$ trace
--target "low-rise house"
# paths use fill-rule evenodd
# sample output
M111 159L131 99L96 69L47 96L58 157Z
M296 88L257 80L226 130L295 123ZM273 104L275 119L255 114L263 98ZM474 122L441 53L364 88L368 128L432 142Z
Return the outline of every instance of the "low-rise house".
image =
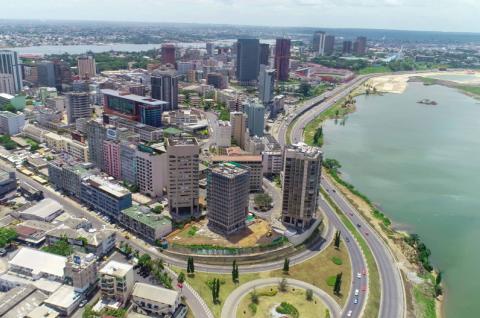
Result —
M100 278L100 285L102 297L107 300L113 300L118 302L122 305L125 305L129 298L134 286L134 275L133 266L129 264L117 262L112 260L107 263L99 272Z
M173 228L171 220L163 216L150 212L149 207L141 207L136 205L122 211L119 220L119 224L148 241L153 242L162 238L172 232Z
M180 304L180 293L177 291L171 290L156 286L137 282L132 293L132 306L134 311L151 317L172 317Z
M8 262L9 266L9 272L28 279L35 280L42 278L55 281L64 282L64 270L66 262L66 257L61 256L25 247L22 247L12 259Z
M60 227L49 231L46 235L46 242L50 245L64 238L66 238L69 244L80 247L85 249L85 252L94 254L98 257L101 257L109 253L115 247L116 237L116 232L112 230L104 230L96 232L88 232L82 229L77 230L66 227Z

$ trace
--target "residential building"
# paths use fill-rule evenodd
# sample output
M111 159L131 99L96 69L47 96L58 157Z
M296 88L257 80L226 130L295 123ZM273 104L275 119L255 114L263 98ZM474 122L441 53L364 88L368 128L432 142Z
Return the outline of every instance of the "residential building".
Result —
M291 146L285 149L284 158L283 181L282 216L282 220L284 224L303 230L311 225L316 216L318 195L320 189L321 175L322 153L318 147L311 147L301 143L296 145Z
M111 260L99 271L100 279L100 286L102 298L109 300L114 300L120 302L122 306L126 304L134 287L134 271L132 265Z
M76 253L68 257L64 271L64 275L67 282L73 286L76 292L81 293L86 291L96 285L98 280L97 273L97 259L95 255L91 253L89 254L84 254Z
M270 50L270 45L265 43L261 43L260 46L260 62L259 60L260 65L264 65L269 66Z
M325 53L325 44L326 36L325 32L321 31L318 31L314 33L313 38L313 46L312 44L314 54L319 55L324 55Z
M94 174L91 163L69 163L59 160L58 160L48 162L48 172L49 182L53 184L56 189L64 192L79 199L81 198L81 186L82 180L93 174Z
M15 135L20 133L25 125L25 115L22 113L17 113L17 114L7 111L0 111L0 134Z
M244 104L244 111L247 115L247 126L250 136L256 136L261 137L264 135L265 117L265 107L256 101L249 101Z
M22 76L21 65L18 56L17 52L8 50L0 50L0 74L9 74L13 77L14 87L14 93L21 91L23 89Z
M276 79L279 81L288 81L289 77L290 50L291 46L291 39L280 38L276 40L274 66L276 73Z
M122 211L118 222L125 228L146 240L150 242L154 242L163 238L172 232L173 228L172 221L162 215L161 215L150 212L150 208L146 207L142 207L135 205Z
M88 55L86 56L81 56L77 58L77 60L78 74L81 79L85 79L87 80L91 78L96 76L96 66L95 59L92 55Z
M352 41L348 40L344 40L342 46L342 54L347 55L352 53Z
M68 123L70 124L75 123L77 119L82 118L90 118L92 114L92 110L90 104L90 94L86 92L70 92L66 94L66 107Z
M121 166L120 145L120 141L116 140L104 140L103 144L104 168L104 172L118 180L121 179Z
M237 79L241 85L253 85L258 78L260 63L260 44L258 39L239 39L237 42L237 47L236 51L237 55L236 64L236 75Z
M89 176L87 179L82 181L81 188L81 194L80 198L83 203L94 210L107 215L115 220L117 219L121 211L122 210L131 206L132 204L132 199L131 192L117 184L114 184L98 176Z
M235 143L241 148L243 149L245 145L245 138L247 126L247 115L242 112L231 112L230 115L230 121L232 129L232 138Z
M217 89L226 89L228 86L227 80L223 74L216 72L218 73L208 73L207 76L207 84L212 86Z
M0 169L0 196L2 196L12 191L13 191L17 188L17 184L16 173L13 171L9 171L2 169Z
M136 183L141 193L146 194L152 197L161 197L168 185L168 175L167 170L168 160L165 148L163 144L159 147L151 147L141 144L137 148L135 156L136 156Z
M38 280L42 278L53 281L62 282L64 281L64 270L66 263L66 257L61 256L26 247L22 247L8 263L9 267L9 273L25 277L31 280Z
M103 119L105 123L116 127L117 130L125 128L132 134L137 134L140 140L147 142L151 142L160 140L163 136L163 131L159 128L144 124L117 116L107 115L104 114Z
M212 161L213 164L233 162L245 166L249 168L250 192L262 192L262 182L263 178L262 169L262 155L254 155L246 153L232 153L234 154L221 155L213 156Z
M324 51L325 55L329 56L334 54L335 48L335 36L331 35L327 35L325 38L325 47Z
M232 133L232 125L227 121L218 121L216 126L214 130L214 136L215 144L219 147L230 147L231 145Z
M83 228L75 229L63 226L49 231L46 234L46 240L47 244L51 245L62 239L66 238L70 246L77 246L83 249L88 253L91 253L100 258L110 253L114 249L116 241L116 231L112 230L104 229L100 231L87 231Z
M199 189L198 185L199 179L199 153L200 149L197 140L192 137L184 137L168 137L167 142L168 168L168 195L170 214L177 219L184 219L198 216L200 212L199 207Z
M274 92L276 71L272 69L267 68L267 65L260 65L259 80L258 79L259 96L260 100L265 104L269 104L272 100Z
M365 55L367 52L367 38L362 36L361 37L357 37L357 38L353 44L353 50L354 54L359 55Z
M174 66L176 62L176 48L174 45L170 44L163 44L161 48L161 60L162 64L170 64Z
M138 313L150 317L168 317L177 318L174 314L181 303L180 292L148 284L136 282L132 294L132 310Z
M285 95L277 95L273 97L273 101L272 102L270 105L270 116L273 118L277 116L280 113L284 111L285 99Z
M248 211L250 182L249 179L249 168L233 163L221 163L210 166L207 179L207 193L208 211L207 215L209 222L209 226L213 229L220 232L225 235L230 235L244 228Z
M281 150L267 150L262 152L262 171L264 175L280 175L281 172L283 168L283 154Z
M57 134L52 132L49 132L44 135L44 141L48 147L55 150L59 152L64 152L70 155L77 160L84 161L82 162L87 162L89 157L88 156L88 146L85 144Z
M153 99L161 100L166 103L163 109L166 110L173 110L178 109L178 76L175 71L171 70L166 70L164 71L156 71L152 74L151 79L151 95Z

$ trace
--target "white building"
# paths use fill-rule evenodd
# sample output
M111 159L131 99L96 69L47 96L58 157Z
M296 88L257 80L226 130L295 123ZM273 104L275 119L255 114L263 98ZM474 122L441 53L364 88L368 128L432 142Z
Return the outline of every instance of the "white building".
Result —
M9 266L9 272L29 279L36 280L43 278L55 281L63 282L64 278L64 269L66 264L67 258L62 256L57 255L25 247L22 247L12 259L8 262Z
M0 93L13 94L15 94L15 84L13 75L11 74L0 73Z
M180 293L177 291L167 289L147 284L136 282L132 295L133 310L138 313L152 317L158 316L159 317L170 317L176 310L180 303Z
M0 133L2 134L15 135L21 132L25 124L25 116L23 113L19 113L15 114L11 112L7 111L0 111Z
M44 302L48 307L52 308L56 311L60 313L61 315L69 317L72 313L78 306L81 300L81 294L77 293L72 286L63 285L46 299Z
M47 222L51 222L57 217L64 212L63 206L57 201L50 198L45 198L38 203L23 211L19 212L20 217L27 220L35 220Z
M100 276L100 285L102 296L103 298L117 301L124 305L127 301L132 291L134 284L134 275L133 266L129 264L117 262L112 260L105 265L99 272Z
M229 121L218 121L214 131L215 143L218 147L229 147L231 146L232 126Z

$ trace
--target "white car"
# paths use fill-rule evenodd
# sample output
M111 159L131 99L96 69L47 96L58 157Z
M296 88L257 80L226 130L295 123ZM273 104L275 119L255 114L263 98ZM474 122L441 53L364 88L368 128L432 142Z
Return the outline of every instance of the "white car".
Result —
M357 273L357 278L359 279L363 278L362 277L361 273Z
M349 310L347 313L347 317L351 317L352 315L352 310Z
M358 304L358 298L354 298L354 304Z
M358 296L359 295L359 291L357 288L354 293L355 296Z

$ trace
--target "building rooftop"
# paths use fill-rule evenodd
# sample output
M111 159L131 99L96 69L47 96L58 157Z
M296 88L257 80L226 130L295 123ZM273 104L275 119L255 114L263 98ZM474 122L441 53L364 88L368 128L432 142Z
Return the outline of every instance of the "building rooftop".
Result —
M138 95L130 94L125 94L119 91L108 89L102 89L101 91L104 95L108 95L120 98L126 99L151 106L163 106L168 104L167 102L146 97Z
M0 93L0 98L7 99L11 100L12 98L13 100L14 96L6 93Z
M97 246L101 245L103 241L113 233L116 231L112 230L108 230L106 229L101 231L95 232L88 232L83 229L78 229L78 230L67 227L61 227L52 230L47 233L48 236L57 237L62 237L64 236L68 238L73 240L82 237L86 238L89 245L93 246Z
M46 306L42 305L42 306L36 308L25 316L25 318L56 318L60 315L59 314L58 312Z
M61 210L65 209L64 208L59 202L50 198L45 198L39 202L35 205L25 210L20 212L20 215L33 215L40 218L45 219Z
M57 308L63 308L67 309L71 307L78 299L82 295L76 293L73 286L63 285L53 293L45 300L45 304L53 306Z
M211 171L218 174L228 177L233 178L233 177L241 175L249 171L247 170L249 169L242 167L244 166L231 162L233 163L230 162L226 163L222 163L214 165L210 168Z
M153 228L156 228L164 226L171 226L172 224L171 220L161 215L155 214L156 213L151 213L149 208L136 205L126 209L122 210L122 214L123 213L136 220L141 223Z
M85 181L94 187L101 190L102 191L112 195L118 198L120 198L131 193L128 189L125 188L120 185L113 183L106 179L99 176L93 175L88 177Z
M292 144L291 148L287 148L287 151L294 151L308 157L315 158L322 154L322 152L319 147L310 146L304 143L298 143L293 145Z
M260 155L246 154L236 154L234 155L221 155L213 156L212 161L215 162L262 162L262 156Z
M132 294L133 297L137 297L152 301L169 305L175 307L177 301L179 296L179 292L148 284L142 283L137 282L134 287Z
M32 285L28 285L24 286L16 287L10 290L0 298L0 317L7 318L14 318L23 317L30 312L39 306L47 297L46 295L39 291Z
M0 116L11 118L21 116L19 115L23 115L22 113L18 113L16 114L9 111L0 111Z
M197 139L194 137L187 136L184 136L180 137L169 137L168 140L168 145L172 146L183 145L198 145Z
M9 266L16 266L24 268L31 270L33 275L37 275L42 273L50 274L59 277L63 277L64 273L64 268L67 260L66 257L61 256L41 251L26 247L22 247L18 252L9 262Z
M102 274L118 277L124 277L129 271L133 270L133 266L129 264L111 260L104 267L99 270L99 273Z

